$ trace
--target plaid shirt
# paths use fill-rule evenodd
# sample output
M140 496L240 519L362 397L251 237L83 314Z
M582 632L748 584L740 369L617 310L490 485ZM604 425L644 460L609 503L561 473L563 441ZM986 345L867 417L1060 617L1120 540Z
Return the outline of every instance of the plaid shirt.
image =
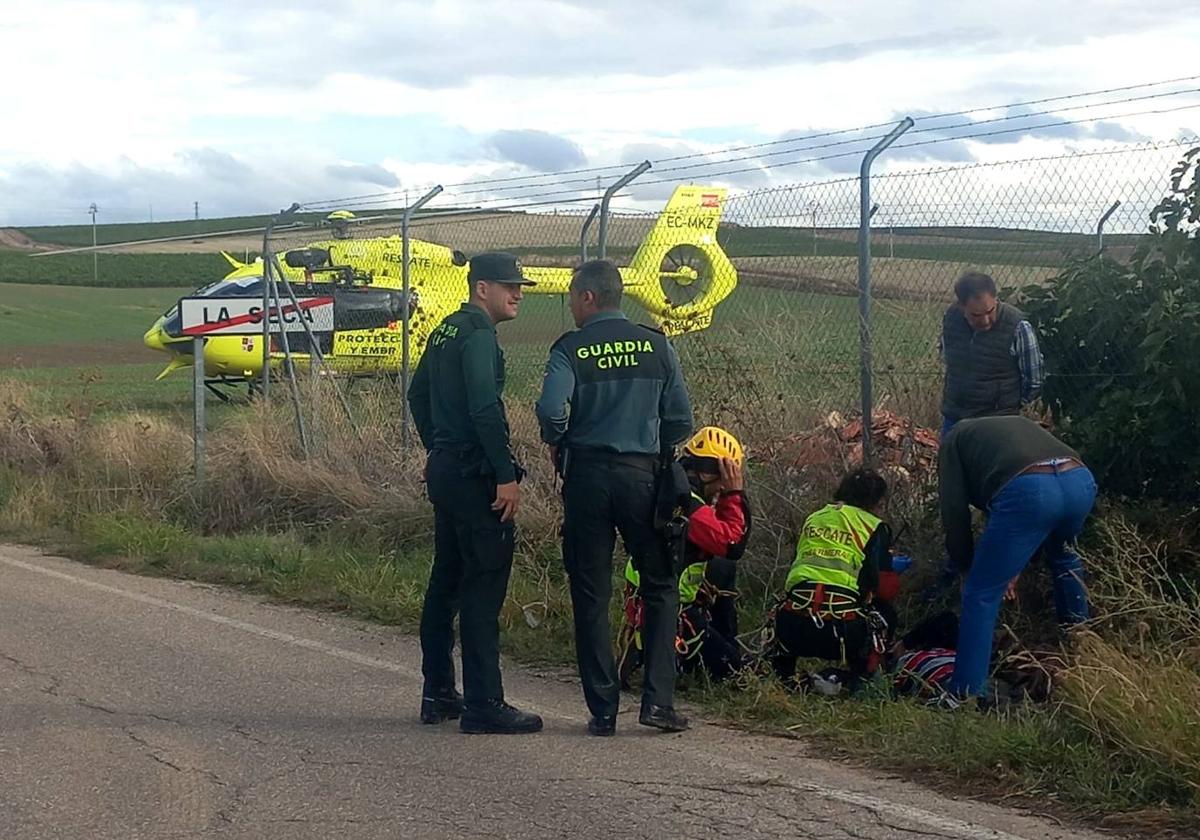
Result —
M1027 404L1038 397L1044 382L1044 359L1039 347L1035 332L1029 321L1023 319L1017 325L1010 353L1016 358L1022 381L1022 402Z

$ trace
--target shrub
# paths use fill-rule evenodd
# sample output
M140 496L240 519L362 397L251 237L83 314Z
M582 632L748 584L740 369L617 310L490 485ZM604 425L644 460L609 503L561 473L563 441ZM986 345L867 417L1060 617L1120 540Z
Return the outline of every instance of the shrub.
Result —
M1044 395L1065 437L1081 449L1105 490L1136 496L1200 499L1200 437L1195 432L1200 402L1200 382L1191 366L1200 355L1200 239L1196 238L1200 216L1200 147L1190 150L1171 174L1169 193L1151 213L1149 232L1126 265L1099 255L1075 260L1047 285L1023 287L1018 298L1041 335L1049 369Z

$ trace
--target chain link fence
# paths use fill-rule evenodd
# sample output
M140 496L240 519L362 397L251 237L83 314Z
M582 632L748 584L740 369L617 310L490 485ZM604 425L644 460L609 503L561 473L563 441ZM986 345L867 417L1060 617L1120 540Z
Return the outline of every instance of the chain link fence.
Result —
M736 195L710 187L691 187L690 202L670 200L660 212L614 211L608 226L607 255L624 268L629 317L667 329L681 355L700 423L725 423L764 446L820 424L834 411L848 416L858 409L860 388L860 316L858 279L859 179L844 177ZM967 269L992 274L1005 298L1027 285L1045 283L1074 259L1104 252L1118 261L1128 260L1166 189L1171 168L1192 142L1179 141L1041 158L875 175L871 181L871 333L875 405L924 426L936 427L942 369L937 347L942 315L952 300L952 284ZM436 200L409 224L410 370L431 330L466 297L465 260L485 250L507 250L519 256L539 286L526 292L518 318L498 327L507 362L506 400L515 436L533 446L537 432L532 410L550 343L574 325L564 296L572 267L598 252L597 223L584 228L591 209L436 210ZM369 307L341 306L337 332L317 339L329 370L361 375L348 387L354 426L402 438L404 255L401 219L395 215L336 227L288 231L271 237L268 245L295 286L316 278L337 279L348 302L384 285L390 291ZM1046 357L1048 376L1071 377L1078 368L1070 354ZM306 338L292 333L293 352L307 353Z

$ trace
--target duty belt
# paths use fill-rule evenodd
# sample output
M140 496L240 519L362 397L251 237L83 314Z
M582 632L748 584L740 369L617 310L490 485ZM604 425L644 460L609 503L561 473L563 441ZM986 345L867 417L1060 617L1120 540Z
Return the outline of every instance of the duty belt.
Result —
M572 447L567 450L569 461L576 463L601 462L620 464L646 470L653 473L657 471L658 459L656 455L637 453L621 453L591 448L578 448Z

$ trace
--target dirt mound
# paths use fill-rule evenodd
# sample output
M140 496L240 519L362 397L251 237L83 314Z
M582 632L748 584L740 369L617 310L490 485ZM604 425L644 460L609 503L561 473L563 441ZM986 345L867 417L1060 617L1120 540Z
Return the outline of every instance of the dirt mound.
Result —
M11 228L0 228L0 248L30 251L50 251L61 250L62 246L40 243L32 239L19 230Z
M862 417L847 418L833 411L822 423L813 429L793 436L783 442L777 454L792 468L825 468L835 475L862 460L863 436ZM920 477L930 474L936 469L939 440L934 430L916 425L911 419L886 411L875 411L872 416L872 440L879 463L905 477Z

